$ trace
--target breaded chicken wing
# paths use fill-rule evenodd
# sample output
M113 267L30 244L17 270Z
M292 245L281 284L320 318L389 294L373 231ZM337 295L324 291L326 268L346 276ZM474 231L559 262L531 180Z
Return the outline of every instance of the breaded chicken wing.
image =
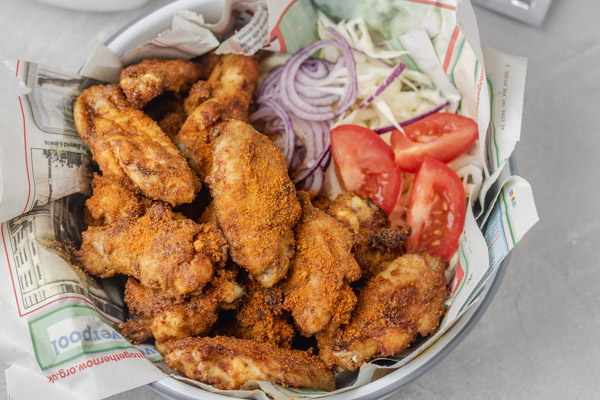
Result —
M388 263L386 268L370 279L359 293L358 302L350 323L331 336L321 335L317 337L319 341L320 356L329 367L336 366L340 369L354 370L364 363L377 356L391 356L405 349L420 335L425 336L433 333L438 329L441 316L443 315L446 284L444 273L446 264L441 258L424 253L408 253Z
M218 101L214 99L210 99L201 104L188 116L180 130L173 140L188 161L189 165L202 180L209 174L212 164L214 145L216 139L220 133L224 112L222 107Z
M254 57L234 54L222 55L209 76L208 81L211 85L212 89L212 96L221 104L224 109L226 118L240 120L248 123L249 106L252 102L254 92L255 92L260 70L257 60Z
M348 284L359 279L361 275L360 268L351 252L356 239L354 234L341 223L321 210L313 207L307 192L298 192L298 197L302 206L303 215L296 229L296 255L289 272L289 277L284 283L285 307L290 309L296 325L304 336L309 336L326 329L336 329L340 324L348 322L357 298Z
M77 99L74 109L75 126L79 134L89 147L104 176L111 179L130 180L148 197L155 200L161 200L174 205L192 202L202 185L180 152L154 121L141 111L131 108L117 85L98 85L86 89Z
M201 219L201 229L194 242L194 247L196 251L207 255L213 264L214 266L223 267L228 259L229 249L227 240L219 226L217 221L211 221L203 222Z
M210 384L219 389L240 389L247 381L258 380L274 382L286 386L296 388L302 387L328 391L335 390L334 376L331 370L327 369L319 358L303 351L283 349L271 344L220 336L212 338L189 338L163 343L157 343L157 347L169 367L191 378Z
M184 103L184 107L188 116L179 133L175 136L174 141L188 160L190 165L200 178L204 179L210 172L215 139L219 136L221 129L221 122L232 119L248 122L248 112L257 83L259 72L258 64L254 58L240 55L229 54L220 57L207 82L200 81L194 85Z
M192 114L195 109L204 102L211 98L211 84L207 81L200 80L193 85L183 103L183 107L186 115L188 116Z
M403 245L411 233L411 228L407 225L392 226L385 212L380 208L369 198L362 198L352 193L345 193L337 197L328 207L327 213L351 229L359 238L353 252L357 261L361 267L363 274L363 278L377 274L381 265L402 255L404 251Z
M142 318L131 319L120 325L123 336L136 344L148 339L152 336L158 341L165 341L206 334L216 321L220 310L232 307L244 294L243 288L235 282L235 272L221 269L201 294L187 298L166 296L159 291L145 287L131 277L127 282L125 292L125 300L131 314ZM139 327L145 327L150 328L143 330ZM146 336L142 336L140 332L144 332Z
M182 60L166 60L151 58L143 61L137 64L129 66L121 71L120 80L120 85L128 100L133 108L140 109L151 100L166 91L178 93L184 93L188 91L195 82L199 80L202 74L201 66L192 61Z
M286 314L283 308L283 296L281 288L277 285L271 288L266 288L252 279L248 278L242 282L246 288L246 295L242 303L235 311L235 320L230 323L222 332L228 336L233 336L242 339L253 340L259 342L267 342L288 349L291 347L291 343L295 333L291 324L287 322Z
M294 240L292 228L300 217L301 208L296 196L294 186L287 173L287 165L282 154L275 144L244 122L233 120L225 122L215 144L212 169L206 180L210 188L216 215L220 226L228 242L232 260L248 271L265 287L271 287L286 275L291 260L294 254Z
M139 218L124 218L109 226L90 227L82 235L83 241L80 249L76 254L82 267L92 275L104 278L112 276L118 273L135 277L145 286L156 289L164 293L183 295L199 293L212 276L213 266L208 256L195 250L193 242L202 229L200 225L173 212L169 206L161 202L156 202L149 207L145 215Z
M120 180L116 178L111 179L94 173L92 182L93 194L86 202L86 206L92 216L99 224L108 225L126 217L138 217L144 214L146 210L151 204L151 200L143 196L140 190L133 185L131 181L127 180Z

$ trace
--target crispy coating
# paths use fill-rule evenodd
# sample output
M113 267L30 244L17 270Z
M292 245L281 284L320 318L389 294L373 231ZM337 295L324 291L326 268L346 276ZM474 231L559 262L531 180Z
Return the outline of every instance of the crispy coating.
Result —
M122 180L130 179L147 197L156 200L161 200L174 205L192 202L201 187L200 182L176 147L155 122L141 111L131 108L117 85L97 85L86 89L77 99L74 109L75 126L79 134L89 147L104 176Z
M388 218L384 211L380 208L369 198L362 198L352 193L345 193L337 197L328 207L327 213L351 229L358 237L358 241L353 250L354 255L362 270L364 278L375 275L380 271L383 264L394 259L403 254L405 242L411 234L411 228L407 225L391 226Z
M143 318L129 319L124 322L119 324L119 329L121 330L121 334L130 342L137 345L146 341L153 337L151 325L153 320L153 316L148 318Z
M184 109L172 111L164 115L158 122L159 126L165 133L169 138L173 139L178 133L185 122L187 116L183 110Z
M355 235L341 223L321 210L313 207L307 192L297 192L302 206L303 215L296 229L297 253L284 286L285 306L290 309L296 325L304 336L309 336L326 329L335 329L341 324L349 321L350 314L356 302L356 297L348 284L359 279L361 275L360 268L350 251L355 243Z
M195 250L193 244L195 237L201 230L200 225L173 212L169 206L161 202L156 202L149 207L145 215L139 218L128 218L117 221L114 225L99 227L90 227L83 234L83 241L80 249L76 254L81 265L88 273L103 278L112 276L118 273L135 277L145 286L159 290L164 293L184 295L198 293L211 278L213 273L213 266L208 256Z
M224 124L220 136L216 141L211 172L206 180L210 188L218 222L229 244L231 257L233 261L251 273L263 286L271 287L286 275L291 260L294 254L294 240L292 228L300 218L301 208L295 194L295 188L288 175L286 162L277 146L265 136L254 130L251 126L240 121L230 120Z
M194 242L194 247L197 252L201 252L208 256L214 266L223 267L228 259L229 247L226 238L216 220L209 220L201 224L201 229Z
M208 80L212 88L212 95L222 106L228 119L234 119L248 122L248 117L249 107L252 102L254 92L255 92L260 70L257 60L253 57L233 54L222 55L212 71Z
M207 81L200 80L193 85L183 103L183 107L186 115L192 114L195 109L201 104L211 98L211 84Z
M200 66L194 62L185 60L166 60L151 58L143 61L137 64L129 66L121 71L120 80L120 85L128 100L133 108L140 109L151 100L165 91L169 91L177 93L186 93L190 88L201 76L202 71Z
M208 174L212 166L212 162L214 146L215 141L219 134L224 112L223 108L218 101L214 99L210 99L201 104L190 114L173 140L188 161L189 165L200 178L204 179Z
M132 217L138 217L144 214L146 210L151 204L151 200L143 196L140 190L137 188L128 180L111 179L94 173L92 182L93 194L86 202L86 206L91 216L101 224L108 225L113 223L123 218Z
M159 291L145 287L131 277L127 282L124 299L128 306L131 314L143 317L139 319L131 319L120 325L123 335L129 340L135 343L140 343L140 332L148 333L148 326L151 335L158 341L165 341L206 334L217 320L219 309L232 307L244 294L244 289L235 282L235 273L231 271L220 270L218 275L213 278L210 283L201 294L187 298L166 296ZM138 329L141 325L145 330Z
M259 342L267 342L288 349L291 347L291 343L295 333L291 324L286 321L286 314L283 308L283 296L281 288L277 285L271 288L266 288L252 279L248 278L243 282L246 287L246 296L242 304L235 312L235 320L225 330L226 336L233 336L242 339L253 340Z
M302 387L328 391L335 390L334 375L317 357L301 351L283 349L268 343L261 343L229 337L218 336L213 338L188 338L170 342L157 344L157 348L169 367L191 378L210 384L219 389L230 390L240 389L247 381L258 380L275 382L284 386L296 388Z
M190 165L200 178L204 179L211 170L212 158L215 140L219 135L223 121L233 119L248 122L248 112L257 83L259 72L258 64L253 57L230 54L219 57L215 67L206 82L201 81L195 84L184 104L188 117L178 133L173 140L188 160Z
M446 285L444 274L446 264L441 258L424 253L408 253L388 263L387 267L369 280L359 293L357 306L352 316L351 322L330 337L323 335L318 336L320 352L320 356L328 366L336 366L340 369L354 370L364 363L377 356L391 356L405 349L416 339L418 334L425 336L436 332L439 326L440 319L443 314Z

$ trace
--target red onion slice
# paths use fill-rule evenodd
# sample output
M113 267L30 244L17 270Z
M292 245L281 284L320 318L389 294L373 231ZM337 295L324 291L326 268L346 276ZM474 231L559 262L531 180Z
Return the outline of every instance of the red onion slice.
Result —
M281 106L274 101L270 99L264 99L264 104L273 110L281 120L283 122L285 129L285 136L283 153L289 167L291 163L294 152L294 144L295 134L292 122L289 115L287 113Z
M402 63L398 63L393 69L390 74L380 86L376 89L374 93L364 100L359 104L359 108L363 108L369 104L387 88L402 72L406 67L406 65Z
M303 119L312 120L327 120L335 118L331 107L319 107L313 106L302 100L295 89L294 81L299 69L303 62L313 54L317 50L323 47L331 45L336 45L336 42L329 40L320 40L302 49L289 59L284 66L279 85L280 91L280 99L283 105L296 116Z
M312 176L315 171L320 168L324 161L330 153L330 147L327 147L316 159L314 163L311 167L300 170L298 174L294 177L293 182L296 184L301 182Z
M272 69L269 74L265 79L262 84L259 90L257 96L257 100L265 96L272 97L277 94L278 90L279 81L281 74L283 70L283 65L279 65Z
M356 65L350 46L344 37L332 28L330 27L326 30L339 42L338 46L342 52L348 73L347 89L343 96L338 103L335 115L336 116L342 115L352 106L356 100L358 88Z

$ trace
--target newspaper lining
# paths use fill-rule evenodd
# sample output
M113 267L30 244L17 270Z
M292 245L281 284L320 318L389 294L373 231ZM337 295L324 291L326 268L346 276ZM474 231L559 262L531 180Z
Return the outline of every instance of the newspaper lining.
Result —
M0 103L0 121L3 131L0 141L0 213L3 256L0 263L3 286L0 296L7 322L0 330L9 339L0 348L8 362L15 366L6 372L9 390L24 372L42 377L31 384L41 391L49 384L62 387L77 398L103 398L162 378L166 376L153 362L168 373L153 346L132 346L114 328L126 316L117 280L97 281L68 264L68 247L77 248L80 240L83 201L89 190L92 161L88 150L74 130L72 118L72 103L81 91L98 81L17 60L9 65L9 71L25 85L16 85L14 100ZM396 40L410 50L424 70L443 71L460 94L459 103L453 87L446 90L460 113L477 119L479 127L483 182L471 196L476 206L468 211L464 234L452 266L449 307L438 332L385 365L373 362L361 367L337 393L371 382L382 369L398 369L426 351L475 303L477 296L501 262L537 219L531 188L525 180L511 174L508 160L519 138L525 71L525 61L480 46L473 14L468 2L441 1L433 5L416 0L401 2L408 25L435 37L430 41L438 59L432 59L430 52L410 45L423 40L423 36L405 32ZM315 40L316 31L292 29L300 20L305 27L311 14L316 26L315 12L309 2L300 0L279 4L269 2L225 3L224 15L253 10L248 27L219 46L222 51L253 52L264 45L271 49L294 51ZM121 66L134 59L171 54L168 46L162 46L156 54L156 46L147 44L119 58L101 45L91 57L84 69L97 79L114 80ZM179 45L187 40L193 50L188 58L215 48L214 36L200 18L188 13L179 13L179 21L166 37ZM237 396L266 399L264 392L277 399L327 396L321 392L288 389L265 382L256 382L263 391L232 392ZM352 9L349 2L332 1L322 8L330 15L343 17L366 6L364 2ZM7 334L7 326L19 326L27 335ZM21 389L12 389L11 394L15 400L26 398ZM196 386L218 393L224 392L195 381ZM230 18L223 18L217 27L231 27ZM195 23L199 29L181 29ZM125 370L128 380L119 379Z

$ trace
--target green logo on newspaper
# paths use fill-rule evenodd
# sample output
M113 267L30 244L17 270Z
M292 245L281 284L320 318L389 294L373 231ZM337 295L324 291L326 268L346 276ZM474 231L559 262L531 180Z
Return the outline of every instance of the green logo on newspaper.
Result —
M88 306L72 305L63 307L34 320L29 323L30 332L37 360L42 370L57 366L74 359L84 354L96 353L116 349L135 348L114 329L110 325L96 310Z

